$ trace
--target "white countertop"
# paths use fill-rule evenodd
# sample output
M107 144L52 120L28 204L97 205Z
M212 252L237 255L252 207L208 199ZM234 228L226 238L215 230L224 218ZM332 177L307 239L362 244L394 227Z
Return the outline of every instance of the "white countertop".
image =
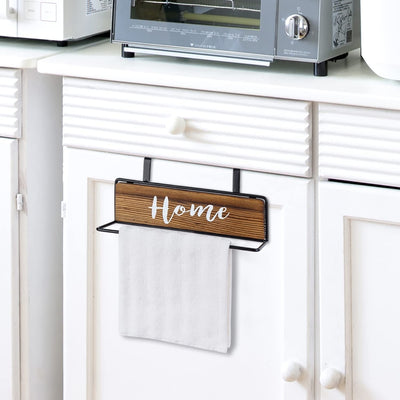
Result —
M58 54L74 51L81 49L99 42L106 42L109 40L99 37L95 37L79 41L70 41L66 47L57 47L56 43L54 42L38 40L16 39L8 38L0 38L0 67L9 68L25 69L26 68L36 68L38 60Z
M93 79L196 89L282 98L324 102L400 110L400 82L387 80L379 77L372 72L361 58L359 51L353 51L347 59L329 63L328 77L313 77L312 64L286 61L275 61L268 67L253 66L237 64L138 54L135 58L125 59L120 56L120 45L107 42L67 53L63 53L40 60L37 66L39 72L50 74Z

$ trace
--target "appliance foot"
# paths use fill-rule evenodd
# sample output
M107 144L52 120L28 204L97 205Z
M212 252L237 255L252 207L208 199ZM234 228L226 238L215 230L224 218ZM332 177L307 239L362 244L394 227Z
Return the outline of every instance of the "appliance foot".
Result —
M64 40L66 41L57 41L56 43L57 47L67 47L68 45L68 41Z
M314 76L319 76L319 77L328 75L328 62L326 61L324 61L320 63L314 63Z
M133 52L125 52L125 48L129 46L126 44L122 44L121 47L121 57L126 58L131 58L135 57L135 53Z
M348 52L347 52L345 53L344 53L340 55L329 60L330 61L337 62L335 61L341 60L347 58L348 54Z

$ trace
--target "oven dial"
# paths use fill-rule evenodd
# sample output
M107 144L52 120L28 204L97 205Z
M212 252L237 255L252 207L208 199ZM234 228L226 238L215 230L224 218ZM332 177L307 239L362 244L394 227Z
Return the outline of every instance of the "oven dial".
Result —
M309 25L307 19L303 16L299 14L293 14L288 17L285 21L285 32L291 39L298 40L305 38L309 31Z

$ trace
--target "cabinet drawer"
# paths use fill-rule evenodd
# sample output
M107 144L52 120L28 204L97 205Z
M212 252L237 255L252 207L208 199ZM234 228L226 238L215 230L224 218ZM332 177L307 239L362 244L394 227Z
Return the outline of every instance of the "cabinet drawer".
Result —
M309 102L281 100L268 98L142 85L69 78L64 78L64 146L201 163L307 177L311 175L310 139L311 135L311 108ZM185 121L185 129L183 134L171 134L166 127L167 122L174 117Z
M21 74L19 70L12 69L0 68L0 137L7 137L16 138L20 137L20 125L19 121L21 102Z
M319 172L321 177L351 181L393 186L400 186L400 112L396 111L374 109L326 104L320 104L319 109Z

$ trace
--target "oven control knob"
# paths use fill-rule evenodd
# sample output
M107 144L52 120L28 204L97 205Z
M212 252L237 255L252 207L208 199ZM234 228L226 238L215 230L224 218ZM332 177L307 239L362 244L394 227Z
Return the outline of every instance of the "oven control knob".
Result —
M293 14L288 17L285 21L285 31L288 37L295 40L300 40L306 37L309 31L309 24L306 18L299 14Z

